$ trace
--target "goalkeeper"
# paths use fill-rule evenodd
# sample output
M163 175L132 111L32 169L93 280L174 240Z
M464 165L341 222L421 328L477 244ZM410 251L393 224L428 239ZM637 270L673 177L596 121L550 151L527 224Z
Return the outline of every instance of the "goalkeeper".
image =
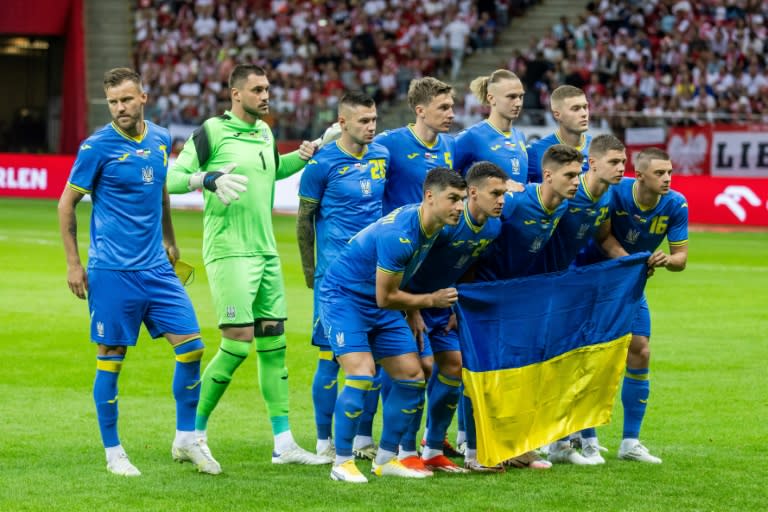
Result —
M248 356L255 337L260 389L266 404L274 436L273 464L330 464L331 458L318 456L299 447L294 440L289 425L289 399L284 322L287 318L283 280L271 219L275 181L300 171L320 143L304 141L298 151L279 156L270 128L261 118L269 112L269 83L263 69L253 65L237 65L229 77L232 108L220 116L209 119L189 137L169 174L168 187L170 193L183 193L200 188L204 189L203 258L222 335L221 346L202 374L201 395L196 415L195 432L199 439L206 439L208 419L226 390L236 370Z

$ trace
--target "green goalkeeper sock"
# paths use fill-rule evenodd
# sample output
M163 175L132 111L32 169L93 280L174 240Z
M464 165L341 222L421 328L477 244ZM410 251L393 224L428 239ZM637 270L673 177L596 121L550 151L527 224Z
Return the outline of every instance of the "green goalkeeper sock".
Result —
M256 338L256 345L260 387L272 424L273 434L277 435L290 429L288 419L289 405L288 372L285 364L286 352L286 340L284 335L277 336Z
M219 350L207 366L202 376L200 396L195 419L195 429L199 431L206 431L208 418L217 405L228 386L235 371L247 357L250 351L251 343L222 338Z

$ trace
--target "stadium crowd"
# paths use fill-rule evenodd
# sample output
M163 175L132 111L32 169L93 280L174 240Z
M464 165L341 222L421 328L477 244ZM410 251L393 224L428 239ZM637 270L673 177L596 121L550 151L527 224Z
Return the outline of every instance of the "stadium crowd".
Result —
M235 63L255 63L269 70L273 118L269 121L279 139L309 138L335 120L335 105L343 89L361 89L375 97L381 109L404 97L411 79L429 75L457 77L465 55L492 47L500 29L535 0L482 2L465 0L457 4L445 1L384 0L365 2L300 2L237 0L140 0L135 14L136 61L151 94L146 116L164 126L176 123L195 125L224 109L228 99L226 79ZM632 0L604 0L590 3L574 17L563 16L547 35L532 39L528 47L513 51L506 65L523 79L526 91L524 116L528 122L543 122L550 92L563 83L586 89L592 105L593 121L620 133L625 127L718 122L766 122L768 118L768 78L764 53L768 4L755 0L712 0L705 2L657 0L642 3ZM459 128L473 124L487 113L469 94L458 101L456 123Z
M655 0L644 2L629 0L602 0L589 3L584 12L572 18L563 16L547 36L531 40L527 48L515 51L508 63L508 68L523 78L528 93L526 107L536 109L548 104L548 94L559 85L568 84L584 89L590 99L593 121L604 122L617 133L630 126L650 126L664 123L683 125L717 122L735 123L768 121L768 76L766 72L765 41L768 31L768 3L755 0L713 0L702 2L690 2L686 0Z
M225 85L232 68L239 63L256 63L269 71L273 118L270 122L278 138L304 138L324 128L334 120L336 103L344 89L360 89L373 96L382 107L404 98L411 79L427 75L448 73L456 78L466 54L493 46L498 26L507 24L510 10L525 7L530 1L515 2L382 0L362 2L301 2L234 0L230 1L196 0L192 1L140 0L135 15L136 63L151 94L146 116L164 126L176 123L195 125L224 109L230 97Z

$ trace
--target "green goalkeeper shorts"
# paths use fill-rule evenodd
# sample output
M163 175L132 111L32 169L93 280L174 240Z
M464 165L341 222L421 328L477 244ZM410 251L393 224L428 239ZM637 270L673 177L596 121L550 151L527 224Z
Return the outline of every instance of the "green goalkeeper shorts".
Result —
M248 257L229 257L215 260L206 265L206 269L219 327L241 327L252 325L255 320L285 320L287 316L284 285L279 256L250 256Z

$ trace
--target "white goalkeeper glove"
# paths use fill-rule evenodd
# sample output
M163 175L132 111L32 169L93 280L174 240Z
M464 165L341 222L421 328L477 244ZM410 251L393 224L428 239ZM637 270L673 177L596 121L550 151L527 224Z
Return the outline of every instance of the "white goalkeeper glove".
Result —
M216 197L225 205L229 205L231 202L239 199L241 193L247 189L246 185L248 181L248 176L230 173L238 166L233 163L221 168L213 171L203 172L197 172L190 177L189 185L189 189L192 190L203 188L215 193Z
M328 127L325 131L322 137L316 139L311 142L316 145L318 149L324 145L328 143L338 139L341 135L341 128L338 122L334 122L330 127Z

